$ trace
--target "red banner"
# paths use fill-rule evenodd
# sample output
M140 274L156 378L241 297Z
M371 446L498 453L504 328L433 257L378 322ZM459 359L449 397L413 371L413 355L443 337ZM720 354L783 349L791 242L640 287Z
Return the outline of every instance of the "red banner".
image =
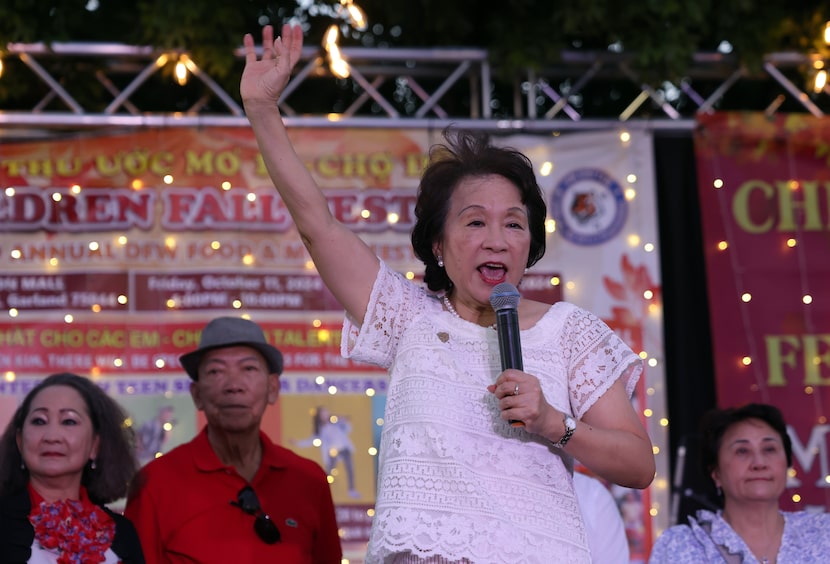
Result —
M725 114L702 116L695 137L718 402L723 407L750 402L772 403L783 411L794 446L794 464L784 502L789 509L816 506L830 508L830 468L828 464L828 418L830 408L830 190L830 121L803 115Z
M157 375L180 374L182 369L178 361L179 356L197 348L203 322L181 322L174 324L144 323L132 320L104 322L88 322L78 325L56 322L35 322L0 323L0 372L17 371L48 373L67 371L97 375L127 376L145 374ZM371 367L342 358L340 354L340 338L343 324L321 323L316 326L298 323L279 323L259 322L268 341L278 347L283 354L286 371L301 370L344 371L382 371L376 367Z

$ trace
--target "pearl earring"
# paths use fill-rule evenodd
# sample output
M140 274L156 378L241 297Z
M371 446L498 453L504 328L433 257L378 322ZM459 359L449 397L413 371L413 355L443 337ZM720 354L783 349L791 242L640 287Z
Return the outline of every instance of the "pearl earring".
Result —
M96 464L95 459L90 459L90 468L91 470L95 470L96 468Z
M437 257L437 263L440 268L442 268L444 267L444 263L442 257Z

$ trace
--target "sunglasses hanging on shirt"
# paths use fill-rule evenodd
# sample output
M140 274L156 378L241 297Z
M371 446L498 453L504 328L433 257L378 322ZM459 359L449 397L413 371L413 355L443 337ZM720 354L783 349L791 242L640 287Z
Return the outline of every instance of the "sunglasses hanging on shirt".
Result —
M254 529L258 537L264 542L268 544L274 544L281 541L281 535L279 529L269 516L262 509L258 498L251 486L247 485L237 493L237 500L229 502L246 513L255 516Z

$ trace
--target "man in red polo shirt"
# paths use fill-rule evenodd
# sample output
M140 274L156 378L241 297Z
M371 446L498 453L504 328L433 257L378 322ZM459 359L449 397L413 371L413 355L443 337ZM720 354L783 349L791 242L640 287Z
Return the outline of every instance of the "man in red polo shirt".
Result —
M325 472L318 464L272 442L259 428L265 408L277 400L283 363L280 351L266 342L262 329L250 320L222 316L209 322L202 332L198 349L180 357L180 362L192 380L190 393L197 408L203 411L208 425L193 439L143 467L128 500L125 514L137 527L147 564L257 562L340 564L342 553L331 493Z

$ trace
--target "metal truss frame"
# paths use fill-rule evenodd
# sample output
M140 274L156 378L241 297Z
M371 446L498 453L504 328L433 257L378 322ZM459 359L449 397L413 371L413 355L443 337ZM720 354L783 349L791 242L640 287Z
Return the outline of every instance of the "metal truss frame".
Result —
M631 69L631 56L611 53L563 52L559 60L539 69L522 71L507 85L494 78L487 50L471 48L341 48L350 71L349 79L339 79L330 73L321 49L306 47L293 77L278 103L289 125L368 127L440 127L451 124L478 129L547 131L627 126L676 129L692 128L696 114L721 109L727 93L741 81L752 80L770 94L763 108L729 107L777 112L788 99L792 102L786 111L801 111L822 117L830 108L822 109L817 96L800 86L814 67L814 57L794 52L767 55L760 70L753 73L735 63L734 58L718 54L697 54L686 78L676 85L666 81L658 85L646 83ZM7 44L4 59L16 58L42 82L42 97L21 108L0 108L0 139L58 131L110 128L217 126L248 127L243 108L235 98L184 52L167 52L149 47L110 43ZM171 60L181 60L201 86L201 94L184 110L176 107L144 111L135 93L148 85ZM621 90L621 108L614 115L594 116L580 101L585 91L597 84ZM349 105L336 111L331 108L296 109L310 88L332 88L336 86L350 94ZM110 98L82 101L70 92L75 63L95 68L93 76ZM508 90L512 104L495 105L498 89ZM240 48L235 53L241 69L244 54Z

